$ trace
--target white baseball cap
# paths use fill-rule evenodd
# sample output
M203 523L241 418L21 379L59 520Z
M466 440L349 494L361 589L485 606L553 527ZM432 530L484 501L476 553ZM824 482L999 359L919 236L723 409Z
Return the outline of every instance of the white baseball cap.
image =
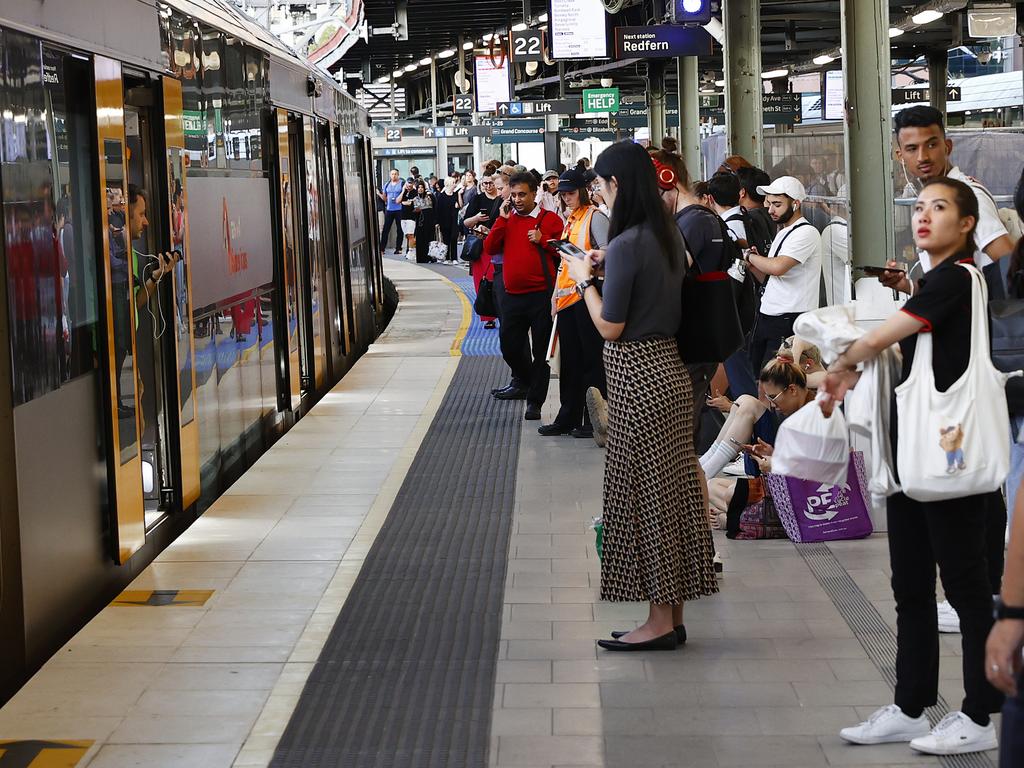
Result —
M757 192L761 195L786 195L797 201L802 201L806 196L806 192L802 183L794 177L790 176L782 176L775 180L770 184L766 186L757 186Z

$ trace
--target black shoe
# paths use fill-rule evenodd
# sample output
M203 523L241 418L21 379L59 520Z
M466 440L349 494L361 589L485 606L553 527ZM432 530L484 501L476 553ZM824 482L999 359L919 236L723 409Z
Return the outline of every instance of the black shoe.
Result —
M510 389L515 387L514 383L510 382L510 383L504 386L491 389L490 393L492 396L504 390Z
M600 638L597 642L598 646L610 651L646 651L675 650L678 646L675 630L661 636L645 642L625 642L618 640L606 640Z
M495 329L496 325L495 321L491 320L492 321L486 321L484 325L485 330L486 329Z
M580 439L593 439L594 435L594 430L590 427L579 427L572 430L571 433L572 437Z
M674 627L674 631L678 645L682 645L686 643L687 637L685 625L681 624ZM617 640L617 639L622 637L629 633L629 631L611 631L611 637Z
M573 432L572 428L561 425L556 422L552 422L551 424L543 425L538 428L538 433L542 436L556 436L569 434Z
M493 397L498 400L526 400L528 392L525 388L520 388L511 386L494 393Z
M541 420L541 405L530 403L527 406L524 417L525 420Z

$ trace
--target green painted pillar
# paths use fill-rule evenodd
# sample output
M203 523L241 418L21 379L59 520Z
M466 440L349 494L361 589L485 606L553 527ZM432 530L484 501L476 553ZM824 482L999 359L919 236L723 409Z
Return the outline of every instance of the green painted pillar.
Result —
M889 9L887 0L841 0L843 67L845 87L845 150L850 199L849 218L850 251L854 266L882 265L895 254L892 166L893 158L891 103L891 66L889 37Z
M730 154L739 154L758 167L764 167L763 143L760 20L760 0L724 0L723 13L725 36L724 56L725 68L725 120Z
M704 175L701 165L701 148L699 102L699 86L698 59L694 56L677 58L679 122L680 128L679 136L681 153L692 179L703 179Z

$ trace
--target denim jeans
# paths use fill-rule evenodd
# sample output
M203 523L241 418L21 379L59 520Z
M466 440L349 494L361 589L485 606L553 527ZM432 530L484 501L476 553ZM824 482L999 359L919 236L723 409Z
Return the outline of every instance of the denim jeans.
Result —
M1006 490L1009 524L1012 525L1015 501L1018 489L1024 477L1024 416L1011 416L1010 472L1007 479Z

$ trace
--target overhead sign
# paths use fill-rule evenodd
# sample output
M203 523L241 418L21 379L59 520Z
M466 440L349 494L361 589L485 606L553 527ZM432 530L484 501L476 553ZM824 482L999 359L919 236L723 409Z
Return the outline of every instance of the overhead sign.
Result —
M892 105L924 103L930 103L930 93L928 87L902 88L892 90ZM960 86L948 86L946 90L946 101L960 101L962 98L962 90Z
M474 105L473 102L474 101L473 94L470 93L466 94L455 94L453 97L453 108L454 114L472 114Z
M615 42L616 58L655 58L689 56L707 56L712 54L712 36L701 27L689 27L670 25L654 25L652 26L617 27L615 31Z
M586 89L583 92L583 113L617 113L619 110L619 88L608 88Z
M502 102L497 105L497 113L499 117L517 117L550 114L557 114L574 115L580 113L582 103L580 99L568 98L570 99L555 99L535 101L524 101Z
M699 108L704 109L718 109L721 105L721 95L717 94L711 94L707 95L699 95Z
M444 125L440 126L428 126L423 128L423 137L429 139L451 138L464 137L470 136L470 126L452 125Z
M511 91L510 68L508 58L504 56L493 61L489 55L481 54L474 57L475 90L476 100L476 112L494 112L498 102L511 100Z
M525 30L512 32L511 43L512 58L516 62L540 62L544 60L544 38L542 30L527 29Z
M490 124L492 143L539 143L544 141L545 119L533 119L495 120Z
M828 70L823 73L822 100L823 120L843 120L845 116L844 104L845 100L843 75L842 70Z
M762 100L763 122L767 124L784 125L791 125L800 124L802 117L802 103L800 94L788 93L781 94L764 94Z
M492 129L490 125L481 125L477 126L469 126L467 135L472 138L478 137L483 138L489 138L492 134Z
M393 126L388 126L384 128L385 134L385 138L387 142L401 142L403 136L401 127Z
M549 17L551 54L554 59L575 59L608 58L607 23L607 14L603 0L551 0Z

